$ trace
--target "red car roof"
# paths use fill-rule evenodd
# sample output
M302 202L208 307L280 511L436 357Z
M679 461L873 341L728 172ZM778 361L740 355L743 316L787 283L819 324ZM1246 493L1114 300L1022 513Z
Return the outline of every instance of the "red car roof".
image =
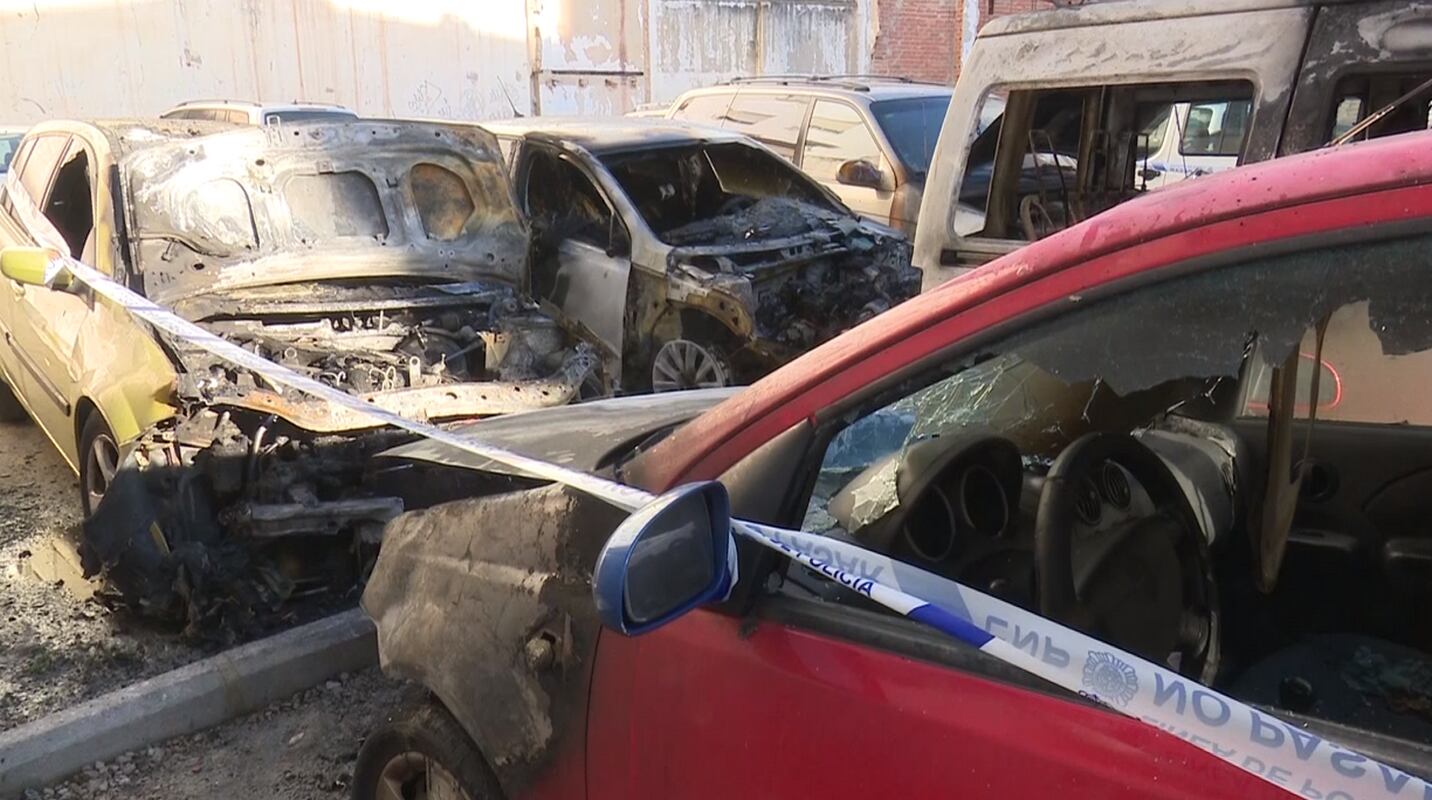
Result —
M1244 216L1341 197L1432 183L1432 135L1432 131L1406 134L1273 160L1183 182L1124 203L1054 235L1028 245L912 299L810 351L689 423L629 465L628 476L651 489L665 489L716 443L725 440L747 424L793 398L825 376L843 370L869 355L973 306L1078 263L1172 234ZM1276 231L1261 240L1278 240Z

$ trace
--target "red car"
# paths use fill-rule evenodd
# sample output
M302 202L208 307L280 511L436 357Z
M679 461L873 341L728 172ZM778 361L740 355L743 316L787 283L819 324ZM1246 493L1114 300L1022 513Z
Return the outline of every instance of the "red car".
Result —
M737 516L856 543L1048 616L1219 689L1265 714L1419 776L1432 776L1432 524L1432 134L1413 134L1251 166L1155 192L1018 251L902 305L804 356L749 388L612 400L480 422L466 432L478 439L658 492L693 481L720 479ZM741 577L730 596L630 639L598 625L590 584L598 552L625 515L579 493L429 441L392 451L375 467L403 485L410 512L390 524L363 604L377 622L384 670L425 686L431 699L368 737L355 772L355 797L465 796L626 798L781 797L1196 798L1323 797L1257 762L1237 768L1170 733L1100 707L920 625L745 540L738 544ZM995 620L975 620L1020 648L1048 647Z

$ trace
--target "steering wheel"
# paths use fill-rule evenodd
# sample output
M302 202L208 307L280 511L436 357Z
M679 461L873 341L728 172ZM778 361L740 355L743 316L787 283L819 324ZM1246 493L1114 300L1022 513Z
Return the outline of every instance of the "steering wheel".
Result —
M1208 684L1218 667L1221 623L1208 543L1187 496L1166 464L1149 448L1129 435L1092 432L1075 441L1056 458L1043 484L1035 525L1035 566L1037 595L1041 613ZM1082 558L1075 560L1075 536L1080 504L1102 503L1096 478L1108 462L1121 467L1142 486L1152 504L1152 513L1135 514L1081 547Z

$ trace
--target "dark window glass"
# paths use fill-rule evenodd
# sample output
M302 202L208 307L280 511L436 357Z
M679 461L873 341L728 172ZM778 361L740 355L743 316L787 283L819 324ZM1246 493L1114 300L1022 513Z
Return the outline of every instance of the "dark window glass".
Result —
M59 169L44 207L44 213L67 244L70 254L77 258L92 260L92 254L87 252L86 245L94 226L91 183L88 172L89 158L83 149L77 149Z
M1237 156L1241 154L1248 121L1251 111L1251 100L1226 101L1195 103L1190 106L1186 123L1180 142L1180 152L1185 155Z
M916 178L923 178L928 170L950 101L950 96L932 97L882 101L871 104L871 112L905 168Z
M575 165L548 153L538 152L533 155L527 177L526 205L529 214L545 232L544 238L551 242L570 239L605 248L609 242L611 223L611 212L602 194L587 176Z
M311 122L343 122L357 119L356 114L341 110L310 110L295 110L271 112L265 112L264 117L265 123L276 116L281 123L289 124Z

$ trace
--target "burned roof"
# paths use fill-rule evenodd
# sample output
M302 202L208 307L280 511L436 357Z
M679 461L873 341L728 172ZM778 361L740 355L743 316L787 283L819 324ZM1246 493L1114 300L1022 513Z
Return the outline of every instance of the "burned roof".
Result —
M746 138L738 133L707 126L661 119L620 117L607 119L540 117L484 122L481 126L497 136L538 138L557 143L570 143L597 155L626 151L701 143L742 141Z

